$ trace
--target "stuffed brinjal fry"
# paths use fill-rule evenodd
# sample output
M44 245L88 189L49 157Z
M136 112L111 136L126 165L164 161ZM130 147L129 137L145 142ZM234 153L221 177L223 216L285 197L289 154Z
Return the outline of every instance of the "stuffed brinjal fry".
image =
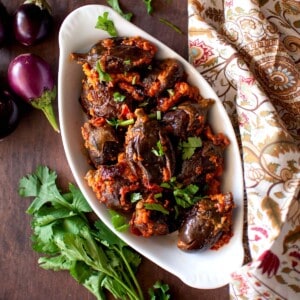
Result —
M232 210L234 206L232 195L230 192L226 194L218 194L204 198L197 203L187 214L179 230L178 247L183 250L202 249L206 249L211 247L217 243L223 237L225 239L227 235L231 236L232 218Z
M157 188L161 182L169 181L173 175L175 166L175 155L172 144L157 120L151 119L144 113L143 109L138 109L134 112L137 117L135 124L128 129L125 142L126 146L126 158L128 161L134 174L139 178L141 178L144 185L149 190Z
M120 151L121 144L118 140L116 133L113 127L107 124L105 120L101 118L97 118L89 121L84 124L82 128L82 135L85 141L85 146L88 151L90 159L95 167L105 164L109 164L116 163L118 154Z
M93 46L88 53L80 54L82 53L73 53L71 57L80 63L89 63L89 65L94 66L99 62L101 68L103 72L114 73L120 73L127 72L135 68L147 67L152 61L158 49L152 44L146 40L140 37L117 37L115 38L110 38L102 40Z
M71 58L81 65L83 73L82 86L79 102L88 120L82 126L83 141L91 168L85 176L87 183L92 189L97 199L107 207L125 215L128 219L130 231L134 235L146 237L165 235L178 230L179 235L178 246L181 250L219 248L228 242L232 234L232 213L234 205L231 193L223 193L221 180L225 167L225 152L230 142L222 132L214 133L209 123L210 108L214 105L214 100L203 98L199 88L189 83L188 76L181 62L173 58L156 57L157 49L155 45L141 37L117 37L103 39L97 43L86 53L72 53Z

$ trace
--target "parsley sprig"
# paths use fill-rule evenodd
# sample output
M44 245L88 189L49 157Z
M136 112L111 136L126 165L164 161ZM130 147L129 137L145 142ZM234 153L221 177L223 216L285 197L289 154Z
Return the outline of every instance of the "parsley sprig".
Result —
M169 182L165 182L161 184L161 187L169 189L173 191L173 194L177 205L182 207L184 208L188 208L192 206L196 203L201 199L201 197L196 195L199 190L198 186L194 184L190 184L186 186L178 182L177 181L175 177L172 177L170 181Z
M188 137L187 141L181 141L179 144L179 149L181 149L182 153L182 159L185 160L191 158L197 148L202 147L202 141L200 137Z
M118 35L116 28L113 21L108 17L109 13L108 12L104 12L102 16L101 15L99 16L98 17L95 27L95 28L100 29L106 31L109 35L113 37L117 37Z
M107 3L118 13L127 20L130 21L133 15L133 14L129 12L130 13L124 13L122 9L120 7L119 1L117 0L107 0Z
M68 270L73 277L95 295L97 299L106 299L105 290L110 291L117 299L124 299L139 300L144 299L142 291L136 278L135 273L141 261L141 257L113 233L99 220L91 226L85 214L92 211L78 188L71 184L67 193L61 194L55 182L57 177L56 173L41 165L34 173L22 178L19 183L19 194L23 197L35 197L26 211L32 216L32 247L36 251L45 255L38 259L40 267L57 271Z

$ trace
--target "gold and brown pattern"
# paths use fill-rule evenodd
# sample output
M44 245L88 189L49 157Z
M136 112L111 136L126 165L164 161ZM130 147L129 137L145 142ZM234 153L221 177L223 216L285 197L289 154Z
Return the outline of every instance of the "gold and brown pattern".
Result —
M231 299L258 299L262 297L270 299L299 299L300 295L299 279L300 269L300 211L300 38L300 0L229 0L221 1L189 0L189 36L190 60L212 86L215 90L232 120L233 114L237 115L238 123L232 122L240 131L241 150L243 157L246 205L245 210L247 218L245 224L247 231L244 237L247 257L252 260L233 274L230 289ZM214 57L213 63L207 64Z

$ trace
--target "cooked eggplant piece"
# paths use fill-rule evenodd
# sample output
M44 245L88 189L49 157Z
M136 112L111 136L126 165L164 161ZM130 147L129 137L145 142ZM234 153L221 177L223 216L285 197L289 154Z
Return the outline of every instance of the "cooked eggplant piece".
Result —
M215 194L220 193L221 179L225 166L224 161L225 150L229 144L228 138L222 134L213 134L209 126L206 126L202 133L202 146L196 149L193 155L189 159L183 160L177 179L185 185L188 185L192 183L196 183L200 186L203 193L208 194Z
M189 100L194 101L198 101L202 98L199 93L199 89L196 87L191 85L186 82L179 82L175 83L174 88L168 92L168 96L164 96L158 97L157 102L157 109L163 112L165 112L182 102Z
M170 227L169 207L169 202L165 199L162 203L156 199L154 194L145 195L145 199L139 201L136 205L130 224L131 232L136 235L141 235L144 237L148 237L156 235L164 235L170 233L171 228Z
M231 235L232 223L232 214L234 206L232 194L230 192L225 194L219 194L208 196L199 201L188 213L181 226L179 229L179 233L177 247L183 250L187 250L200 249L204 250L210 248L224 235Z
M118 154L122 150L122 146L119 141L116 133L113 127L107 124L103 118L96 119L92 119L85 123L82 128L82 135L85 142L85 146L87 150L92 163L96 168L104 164L112 164L117 162L117 158Z
M209 99L200 99L198 102L186 101L178 105L177 110L171 110L164 114L163 119L167 131L174 136L182 140L186 140L188 136L199 136L203 130L204 126L206 125L207 119L207 115L209 108L213 105L213 100Z
M137 191L140 187L138 178L132 173L125 159L123 154L120 154L118 158L118 163L114 165L100 165L97 170L89 170L85 177L89 186L93 189L98 200L103 203L109 208L125 212L131 211L132 205L130 199L130 193Z
M215 145L210 141L202 141L203 144L201 148L196 149L194 153L191 158L182 161L182 167L177 179L185 185L196 183L200 186L203 192L208 193L216 193L220 192L220 177L222 173L224 166L224 160L223 155L224 149L220 147Z
M87 63L94 68L99 61L102 71L110 73L119 73L128 72L133 69L140 68L147 66L151 63L158 49L150 42L140 37L117 37L115 38L111 38L103 39L92 47L88 53L80 54L82 53L72 53L71 58L81 64Z
M116 118L119 119L126 118L126 115L124 115L124 111L126 111L126 114L131 114L132 106L132 102L130 98L127 98L123 101L116 101L114 97L114 91L108 85L99 82L96 87L91 87L84 79L80 100L82 106L84 111L92 118L97 117L102 117L108 119L112 119Z
M143 85L145 89L145 94L151 97L156 97L168 89L172 89L175 83L179 81L183 81L185 77L184 70L182 64L178 61L174 59L166 59L162 60L157 60L153 65L150 72L143 80Z
M164 130L156 119L150 119L141 107L134 112L137 117L135 124L128 128L125 140L125 146L126 158L128 161L134 174L141 179L144 185L148 189L158 189L161 182L168 181L173 175L175 167L175 156L171 142Z

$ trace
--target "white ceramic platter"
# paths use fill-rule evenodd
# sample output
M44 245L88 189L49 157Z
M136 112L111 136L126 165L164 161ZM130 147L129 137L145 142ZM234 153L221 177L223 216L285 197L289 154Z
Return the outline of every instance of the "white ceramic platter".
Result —
M123 18L110 8L102 5L88 5L76 9L66 17L60 29L59 38L60 54L59 63L58 93L60 126L63 144L68 162L75 179L79 187L95 212L109 228L122 238L127 244L158 265L181 279L186 284L195 288L211 289L226 285L230 280L230 274L242 265L244 255L242 241L243 219L243 177L239 150L231 123L223 106L213 90L203 78L188 62L162 43ZM176 247L177 237L177 232L166 236L149 238L137 237L129 233L120 233L115 231L111 224L106 207L98 202L93 192L86 184L84 177L90 167L84 154L81 127L84 121L84 115L78 100L81 92L81 80L83 76L81 66L70 60L70 53L75 52L84 52L101 39L109 37L107 33L95 28L97 17L107 11L109 14L109 18L112 19L118 31L119 36L142 36L155 44L159 49L158 54L159 58L173 57L182 62L189 77L189 82L199 87L203 97L215 99L216 103L210 111L209 120L215 132L224 132L232 142L227 151L226 162L226 169L223 180L223 192L232 191L236 205L234 216L233 236L229 243L217 251L212 250L191 252L183 252Z

